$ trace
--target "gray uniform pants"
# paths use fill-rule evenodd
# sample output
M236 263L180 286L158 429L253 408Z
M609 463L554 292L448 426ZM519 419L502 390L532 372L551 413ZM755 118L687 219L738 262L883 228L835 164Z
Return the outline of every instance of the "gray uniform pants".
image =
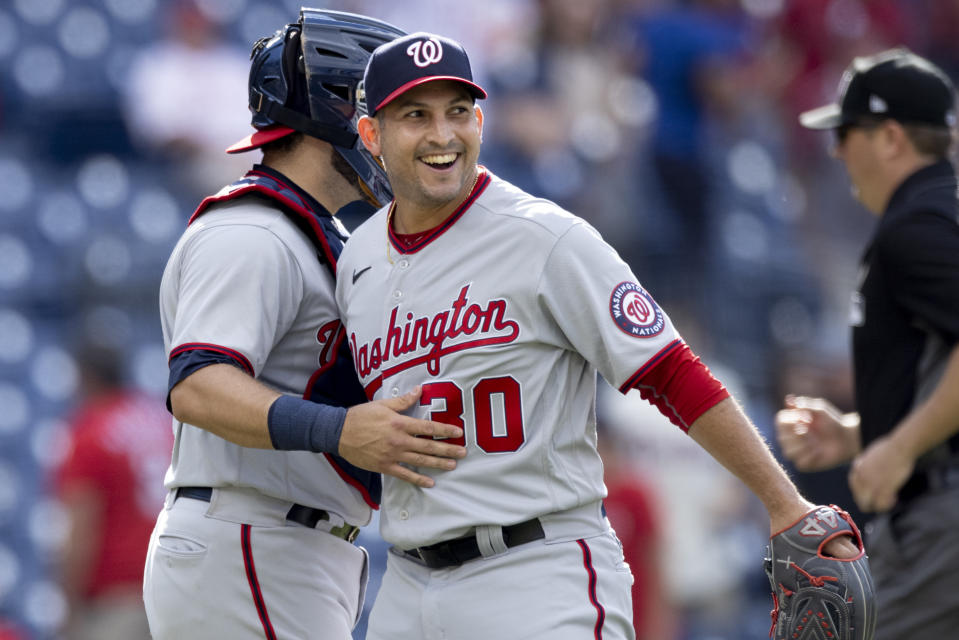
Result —
M631 589L633 578L615 534L610 531L581 540L549 541L541 540L518 546L498 555L475 559L457 567L430 569L411 560L395 549L390 550L386 573L372 610L367 640L580 640L596 638L607 640L631 640L635 637L631 622Z
M324 531L289 522L281 516L271 525L265 523L264 508L257 510L257 500L248 499L249 517L261 523L252 526L226 520L216 512L216 505L188 498L169 502L160 515L149 546L144 577L144 604L154 640L225 640L302 639L348 640L362 610L367 577L367 556L365 550ZM263 498L259 506L268 505L271 499Z
M875 640L942 640L959 637L959 487L923 495L909 502L906 506L878 516L866 527L866 546L877 591L878 605L878 619Z

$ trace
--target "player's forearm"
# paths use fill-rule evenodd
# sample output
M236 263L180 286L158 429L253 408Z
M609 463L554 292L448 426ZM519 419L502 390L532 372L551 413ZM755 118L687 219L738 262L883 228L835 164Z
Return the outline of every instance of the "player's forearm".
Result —
M915 460L959 431L959 345L953 349L946 366L942 378L930 396L900 422L890 435L896 446Z
M790 525L807 512L812 505L802 497L783 469L775 459L761 436L732 398L727 398L707 411L690 426L689 435L719 462L742 481L762 501L770 515L772 531L777 531Z
M269 449L273 448L268 427L268 415L270 407L281 394L259 382L242 371L228 364L214 364L198 370L180 382L171 390L170 401L174 416L181 421L207 430L231 442L245 447Z

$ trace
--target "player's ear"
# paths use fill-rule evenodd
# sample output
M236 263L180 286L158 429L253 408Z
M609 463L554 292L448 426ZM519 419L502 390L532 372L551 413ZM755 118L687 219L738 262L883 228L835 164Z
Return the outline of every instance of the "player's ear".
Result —
M379 129L379 124L376 119L367 115L362 115L357 124L357 128L359 136L367 150L375 157L381 156Z
M483 126L484 116L483 112L481 108L478 104L474 104L474 110L477 121L477 125L479 130L479 135L481 143L482 141Z
M887 145L894 150L893 153L897 155L918 153L905 128L902 124L894 120L889 120L885 123L889 125L885 133L888 141Z

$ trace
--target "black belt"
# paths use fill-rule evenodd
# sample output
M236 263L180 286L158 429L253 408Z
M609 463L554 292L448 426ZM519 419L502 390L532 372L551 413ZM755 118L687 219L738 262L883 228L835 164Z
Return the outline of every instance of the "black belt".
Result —
M404 550L403 553L421 561L429 567L433 569L457 566L482 556L475 534L409 550ZM544 538L545 534L540 521L535 518L518 524L502 528L503 539L507 547L510 548Z
M303 525L309 528L315 528L319 522L331 520L329 514L326 510L307 507L299 504L293 504L286 516L287 520ZM213 489L209 487L179 487L176 491L176 500L182 497L211 502ZM359 532L359 527L347 524L331 528L327 531L337 537L352 543L356 538Z
M898 504L904 504L922 495L932 492L955 488L959 487L959 467L951 466L947 467L936 467L924 470L915 471L898 492Z

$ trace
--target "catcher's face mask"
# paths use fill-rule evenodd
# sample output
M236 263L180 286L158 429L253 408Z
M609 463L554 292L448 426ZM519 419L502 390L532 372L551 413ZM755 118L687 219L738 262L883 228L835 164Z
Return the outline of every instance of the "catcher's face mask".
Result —
M368 59L377 47L405 34L401 30L387 23L360 15L335 11L303 8L298 22L256 42L253 48L249 85L249 107L252 113L252 123L257 131L229 148L228 153L247 151L297 131L329 142L359 178L364 191L381 205L388 203L393 196L382 165L365 150L356 133L356 123L364 108L360 87Z

